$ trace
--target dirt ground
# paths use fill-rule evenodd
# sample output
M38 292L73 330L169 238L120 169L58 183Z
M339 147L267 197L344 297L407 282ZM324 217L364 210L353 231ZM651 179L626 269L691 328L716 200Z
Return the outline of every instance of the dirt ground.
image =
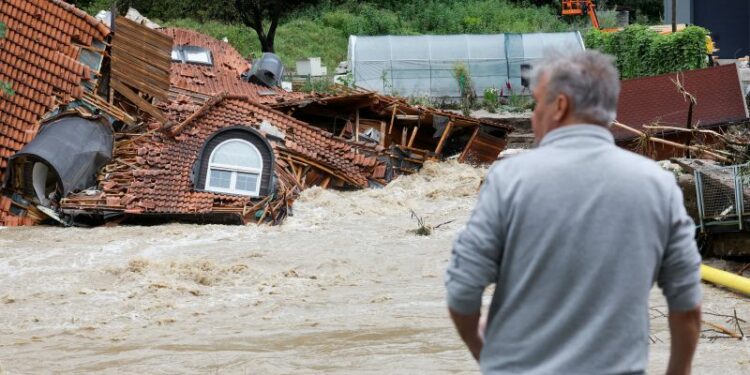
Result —
M42 227L0 229L0 374L72 373L131 374L212 374L351 373L403 374L477 373L477 367L461 344L446 315L442 276L455 232L462 227L475 200L478 184L485 171L454 163L428 164L420 174L401 179L383 189L344 193L314 189L307 191L295 207L295 215L281 227L254 227L178 225L81 229ZM716 332L703 332L694 374L750 374L750 344ZM665 303L656 289L651 295L652 336L650 373L663 373L670 348ZM714 314L733 315L750 322L750 300L705 284L704 311ZM433 226L450 221L425 238L409 232L417 227L410 210L414 210ZM706 314L706 321L731 326L726 317ZM750 323L742 323L741 328L750 334Z

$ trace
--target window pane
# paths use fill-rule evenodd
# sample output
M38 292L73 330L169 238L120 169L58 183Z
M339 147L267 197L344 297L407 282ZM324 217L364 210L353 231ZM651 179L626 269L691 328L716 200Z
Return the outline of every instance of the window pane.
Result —
M206 64L210 64L211 62L209 51L205 50L185 49L184 48L183 52L185 56L185 60L189 62L201 63Z
M255 147L247 143L240 141L230 141L219 146L214 152L211 162L225 165L249 168L261 168L261 160Z
M249 191L256 192L257 183L259 175L255 174L243 173L237 173L237 176L235 189L238 190Z
M211 173L209 186L211 187L229 189L231 181L231 176L232 172L214 169L211 169Z

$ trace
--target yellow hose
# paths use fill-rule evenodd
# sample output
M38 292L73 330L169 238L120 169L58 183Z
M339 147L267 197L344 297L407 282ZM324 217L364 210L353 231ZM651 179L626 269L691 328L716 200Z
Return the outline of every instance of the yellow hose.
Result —
M726 287L744 294L746 295L750 295L750 279L728 272L701 264L701 276L703 280L711 283Z

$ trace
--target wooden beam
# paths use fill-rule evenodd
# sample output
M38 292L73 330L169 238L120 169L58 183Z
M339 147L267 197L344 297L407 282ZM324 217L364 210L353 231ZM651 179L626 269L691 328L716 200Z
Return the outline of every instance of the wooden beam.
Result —
M436 155L441 153L447 139L449 137L451 132L452 132L453 122L448 122L448 123L445 128L437 146L435 150Z
M360 112L359 108L357 108L355 114L355 119L354 138L355 142L359 142L360 122Z
M320 185L322 188L327 189L331 181L331 176L329 175L330 176L326 176L322 183Z
M392 134L396 112L397 110L397 106L395 105L394 104L391 117L390 122L388 133L389 135Z
M339 137L343 137L347 129L347 128L350 124L350 120L347 120L347 121L344 125L339 135Z
M167 123L167 119L161 111L150 103L141 97L131 89L117 80L113 79L110 82L112 88L124 96L145 112L152 116L164 125Z
M380 140L379 144L384 147L386 146L385 142L386 134L386 125L385 121L380 121Z
M396 119L400 120L411 121L417 121L421 119L421 116L419 115L412 115L405 114L401 115L396 115Z
M407 142L408 129L405 127L403 127L402 130L402 135L401 144L402 146L406 146Z
M480 130L480 126L477 126L469 141L467 143L465 147L458 160L460 162L464 162L468 153L469 149L470 149L472 144L477 136Z
M411 136L408 143L407 147L412 147L413 144L416 137L417 131L418 133L419 126L415 126Z

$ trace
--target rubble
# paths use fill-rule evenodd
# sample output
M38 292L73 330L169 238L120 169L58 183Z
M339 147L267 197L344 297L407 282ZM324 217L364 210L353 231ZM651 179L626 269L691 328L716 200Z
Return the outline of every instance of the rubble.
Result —
M22 1L11 0L0 3L0 21L8 25L8 37L0 42L0 79L10 80L17 95L0 98L0 125L0 175L3 179L3 193L0 199L0 225L26 225L55 220L70 226L128 222L141 223L170 220L242 224L249 223L281 223L292 211L293 202L302 190L312 186L341 189L357 189L383 186L399 175L416 172L426 161L455 157L461 161L476 164L494 162L504 147L511 127L495 121L477 119L427 107L411 105L401 99L343 87L334 95L293 93L245 80L252 66L227 43L187 29L153 29L123 16L113 19L114 28L59 0ZM40 153L34 142L43 142L41 128L68 142L54 153ZM108 129L111 144L93 154L86 151L92 141L87 130ZM73 173L61 160L77 160L78 174ZM67 128L59 124L63 120L73 124ZM52 26L41 27L38 19Z
M738 70L734 64L703 69L627 80L623 80L619 100L617 121L632 129L616 125L612 128L617 144L625 148L641 153L657 160L686 156L691 147L680 147L698 144L708 146L719 141L715 136L727 130L731 125L740 124L746 121L749 116L748 111L741 88ZM655 142L650 142L643 139L646 134Z

